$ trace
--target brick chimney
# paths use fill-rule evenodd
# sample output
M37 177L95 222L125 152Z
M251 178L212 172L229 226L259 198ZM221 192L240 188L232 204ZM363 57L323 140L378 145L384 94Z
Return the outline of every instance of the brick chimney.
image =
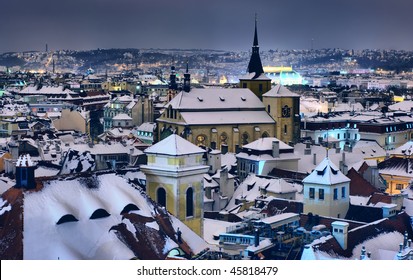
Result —
M279 158L279 141L277 140L275 141L273 141L272 144L272 154L273 158Z

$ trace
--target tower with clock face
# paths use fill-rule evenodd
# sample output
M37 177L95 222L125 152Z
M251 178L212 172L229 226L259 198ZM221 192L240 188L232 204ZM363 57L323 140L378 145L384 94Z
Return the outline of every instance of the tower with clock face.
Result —
M281 85L276 85L269 91L263 95L263 102L269 115L276 121L275 136L280 140L286 143L298 143L300 136L300 96L292 92L283 86Z

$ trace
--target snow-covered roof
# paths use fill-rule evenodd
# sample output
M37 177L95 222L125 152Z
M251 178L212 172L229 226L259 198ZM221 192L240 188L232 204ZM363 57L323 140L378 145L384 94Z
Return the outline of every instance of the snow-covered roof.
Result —
M410 112L413 107L413 101L409 100L405 100L405 101L398 102L394 104L388 106L388 108L392 111L405 111Z
M309 183L323 185L333 185L346 182L350 182L350 179L344 175L328 157L326 157L314 170L313 172L304 179L303 178L303 183Z
M408 156L412 156L413 152L413 141L409 141L395 149L390 151L390 155Z
M171 100L166 106L167 107L172 106L173 109L186 110L195 110L199 111L207 109L213 109L217 110L226 109L245 109L258 108L263 109L264 105L256 95L251 90L243 88L230 88L232 89L215 88L201 89L195 88L188 92L182 91Z
M267 93L263 94L263 97L300 97L300 95L292 92L287 88L284 86L280 84L278 84L273 87Z
M152 122L146 122L144 123L143 123L139 126L137 128L138 131L140 131L153 132L154 131L156 127L156 123Z
M60 259L105 259L109 260L118 259L164 259L169 251L174 248L180 247L190 253L196 254L206 248L207 244L184 224L151 201L143 190L136 188L120 176L111 173L91 176L43 181L41 190L24 193L24 203L22 207L8 199L20 190L13 190L8 194L4 194L0 200L1 208L5 210L0 215L10 215L14 213L13 219L20 219L21 227L24 231L24 237L18 233L12 239L8 238L7 245L14 246L22 242L22 246L16 250L23 250L22 255L14 251L15 256L21 256L25 259L55 260ZM176 235L177 228L181 231L184 244L177 243ZM0 237L3 245L6 237L3 232Z
M115 120L132 120L132 118L126 114L125 113L122 113L118 114L111 119Z
M39 88L36 86L28 86L20 91L19 94L52 94L56 95L57 94L61 95L72 94L76 95L78 94L74 92L69 89L65 88L62 86L43 86Z
M19 157L16 164L16 167L29 167L34 166L34 164L29 154L24 154Z
M192 112L181 112L181 115L185 123L191 125L196 125L219 124L249 124L276 123L264 110L261 111L230 111Z
M279 143L279 150L283 150L287 149L290 150L294 148L286 144L280 140L274 137L263 137L265 138L260 138L248 144L243 146L243 148L259 151L263 151L272 150L272 146L274 141L278 141Z
M271 80L271 79L267 77L264 73L260 74L258 77L254 78L256 74L255 72L250 72L252 73L247 73L244 75L238 78L241 80Z
M143 151L148 154L159 154L177 156L193 154L200 154L206 151L188 141L184 139L178 135L173 134L168 137Z
M293 184L288 182L283 179L271 178L266 178L257 176L251 172L247 177L237 188L234 193L232 197L225 208L225 210L230 211L230 212L238 206L241 205L236 201L244 201L251 202L260 197L262 198L261 189L266 189L270 192L275 193L289 193L296 192L300 190L302 186L298 186L297 184Z

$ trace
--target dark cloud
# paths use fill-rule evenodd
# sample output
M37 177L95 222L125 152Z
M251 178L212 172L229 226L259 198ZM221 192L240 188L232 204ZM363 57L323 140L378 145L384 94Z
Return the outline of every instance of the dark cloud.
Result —
M320 0L260 0L254 1L232 0L211 0L207 1L181 0L172 1L166 0L75 0L67 1L35 0L15 0L2 3L2 23L0 27L0 51L43 50L47 42L50 49L85 49L118 47L125 48L205 48L235 50L246 50L250 48L253 34L254 13L258 13L259 35L261 49L301 49L311 47L311 38L315 48L335 47L360 49L365 48L380 48L413 49L413 39L410 35L413 18L409 14L413 7L413 2L406 0L352 0L342 1Z

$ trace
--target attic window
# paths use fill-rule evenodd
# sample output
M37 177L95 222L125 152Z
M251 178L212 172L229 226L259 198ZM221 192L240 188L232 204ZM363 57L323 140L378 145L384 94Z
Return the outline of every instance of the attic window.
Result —
M129 203L131 204L126 205L123 209L120 214L125 214L130 212L131 211L138 211L140 210L135 204Z
M77 222L78 220L74 215L70 214L67 214L63 216L58 220L57 225L70 222Z
M246 101L246 98L243 96L241 96L242 101Z
M203 98L201 97L197 97L200 102L203 102Z
M247 187L247 191L249 191L254 187L255 183L255 182L252 184L248 184Z
M325 172L326 168L322 169L324 170L317 170L317 175L319 175L323 176Z
M223 101L225 101L225 98L222 96L220 96L220 100Z
M97 219L104 218L110 216L110 214L104 209L100 208L100 209L95 210L90 217L90 219Z

